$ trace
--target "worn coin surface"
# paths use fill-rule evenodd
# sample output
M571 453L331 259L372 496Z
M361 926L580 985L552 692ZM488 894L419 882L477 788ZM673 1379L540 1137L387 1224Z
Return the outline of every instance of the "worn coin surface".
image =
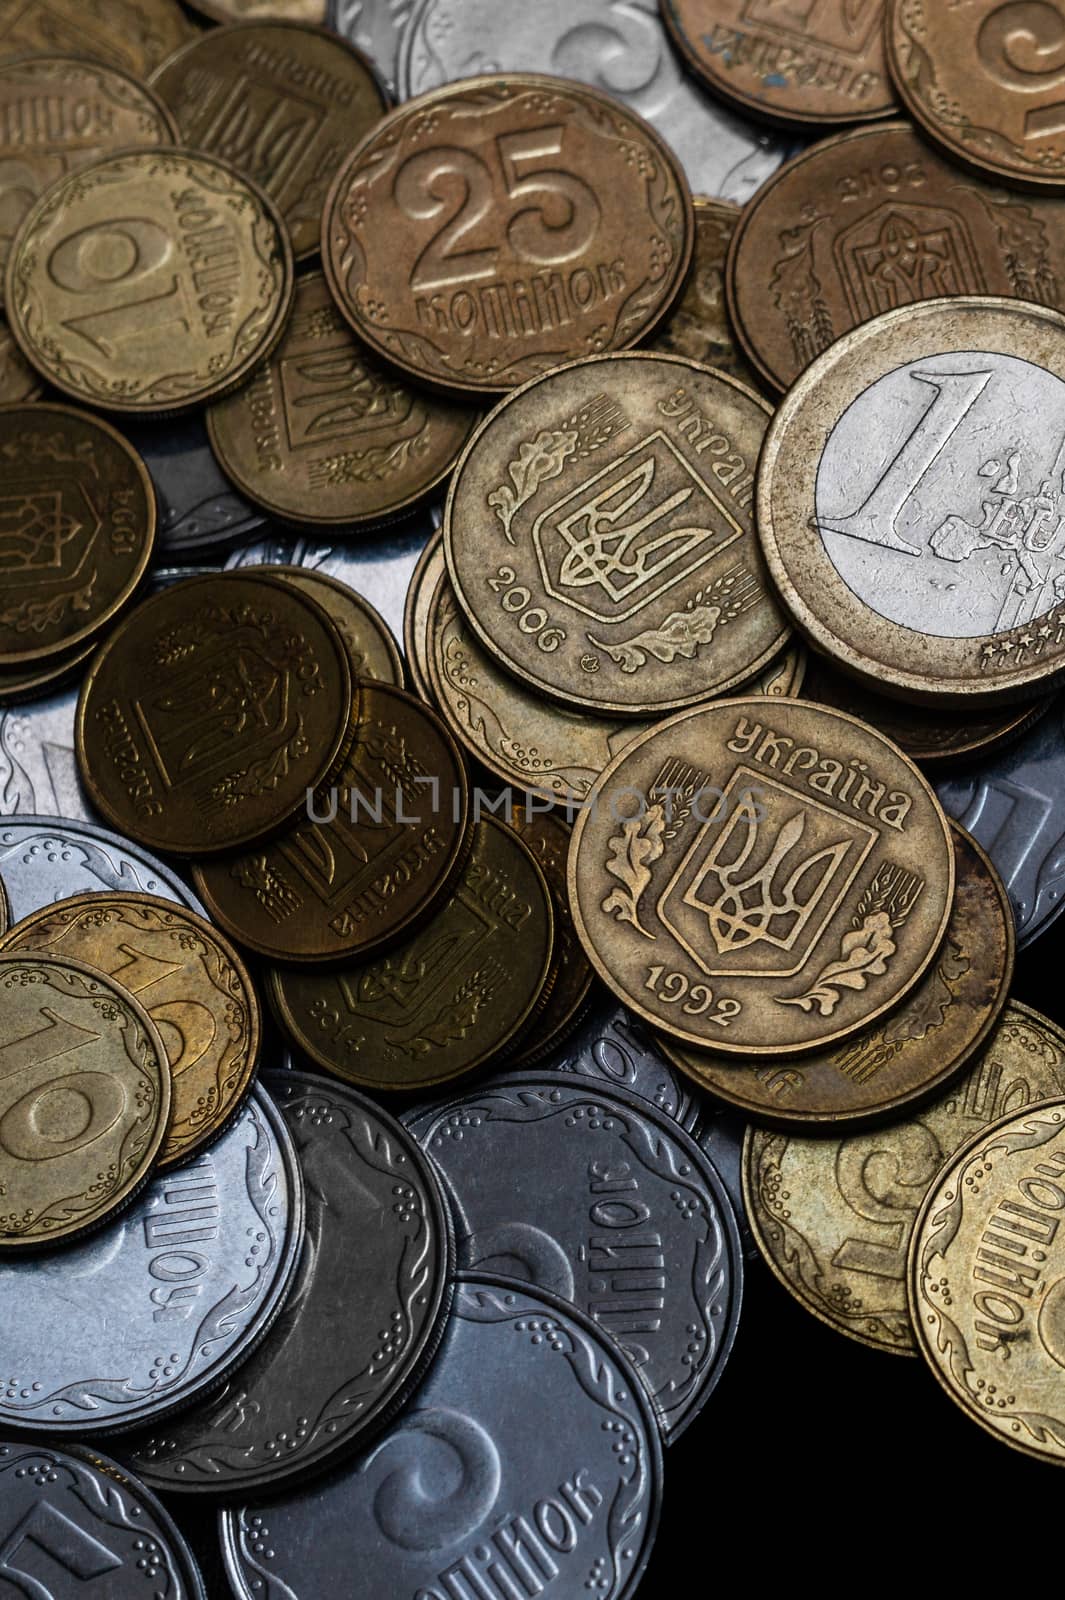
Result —
M523 802L510 804L505 817L529 848L544 874L551 896L554 915L554 951L549 1003L532 1021L511 1059L514 1066L543 1060L573 1028L588 1003L595 975L575 933L569 903L566 870L571 829L556 809Z
M33 815L26 804L17 815L6 815L0 823L0 876L5 884L12 925L40 908L72 896L101 891L138 891L203 912L202 904L173 870L130 842L100 828L81 813L75 813L75 821L63 816ZM27 798L42 798L31 791Z
M25 359L6 321L0 318L0 404L7 405L38 400L44 392L43 383L36 372Z
M161 553L179 559L185 552L196 552L256 535L264 526L264 515L240 496L220 470L211 449L203 419L198 414L160 420L124 419L122 431L145 461L155 489L158 515L157 540Z
M10 325L26 357L52 384L74 398L114 411L147 414L171 412L203 404L242 384L278 341L291 307L294 284L292 252L281 216L263 192L223 161L200 151L146 151L117 152L52 184L25 218L9 255L5 295Z
M902 999L934 960L945 932L954 894L954 858L947 822L927 781L894 746L857 720L806 702L762 697L721 701L670 719L623 751L598 780L576 824L568 870L575 926L599 976L639 1015L684 1043L730 1055L782 1055L824 1047L866 1027Z
M689 1133L696 1126L698 1111L687 1081L663 1055L652 1033L599 985L594 990L587 1011L573 1033L540 1064L543 1070L570 1072L623 1089L675 1121Z
M403 688L404 664L397 645L383 619L372 605L346 583L317 568L297 565L264 565L259 570L264 574L276 576L317 601L333 620L346 645L353 674L358 679ZM360 705L360 716L364 718L366 707Z
M970 296L929 301L887 312L838 339L791 387L769 430L758 481L759 527L771 573L794 620L816 645L874 688L926 703L970 704L1030 698L1065 672L1065 551L1061 537L1065 451L1059 419L1065 384L1057 372L1065 356L1065 316L1021 301Z
M875 1348L911 1355L916 1347L906 1301L906 1260L912 1228L929 1186L952 1153L986 1125L1033 1102L1065 1094L1065 1036L1044 1017L1011 1001L987 1047L975 1065L930 1103L889 1125L837 1139L751 1128L744 1147L744 1183L749 1222L772 1271L808 1310L840 1331Z
M221 1529L226 1568L234 1593L248 1600L286 1594L294 1600L317 1600L356 1572L367 1593L425 1595L457 1589L534 1593L549 1586L553 1600L586 1600L590 1581L601 1600L633 1600L656 1530L662 1475L661 1448L653 1412L642 1386L597 1329L570 1305L502 1280L462 1274L438 1357L413 1399L376 1445L334 1477L266 1504L222 1511Z
M771 413L763 401L725 375L681 358L634 353L579 362L533 381L498 405L476 431L459 462L449 491L444 524L446 562L460 607L490 653L528 686L581 709L647 718L724 693L749 679L782 650L790 631L767 576L753 523L754 473Z
M177 0L51 0L28 4L26 0L0 0L0 59L7 60L39 52L56 52L92 57L143 78L165 57L185 43L190 35L190 25Z
M166 1136L171 1106L171 1083L166 1051L157 1029L139 1002L119 983L80 960L53 954L3 952L0 958L0 1249L5 1255L64 1240L103 1223L110 1213L128 1202L149 1176Z
M741 214L738 206L697 196L693 200L696 226L694 257L685 288L667 323L656 332L651 348L709 365L756 389L762 381L739 346L726 308L725 269L730 244Z
M323 220L322 253L331 291L358 335L378 353L416 379L458 392L480 393L510 389L572 357L629 346L650 333L669 309L689 266L695 234L690 195L676 158L652 128L607 95L569 81L529 74L472 78L421 97L386 117L344 163L330 190Z

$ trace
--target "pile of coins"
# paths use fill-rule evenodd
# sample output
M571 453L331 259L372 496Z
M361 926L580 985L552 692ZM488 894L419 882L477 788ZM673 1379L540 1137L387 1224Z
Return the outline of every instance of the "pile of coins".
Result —
M921 1355L952 1400L994 1437L1044 1462L1065 1461L1065 1264L1054 1242L1065 1201L1065 1033L1011 994L1015 959L1064 909L1065 798L1052 773L1065 745L1065 154L1048 53L1064 7L773 0L195 0L0 0L0 460L0 1572L42 1595L207 1594L186 1538L196 1498L221 1510L217 1568L242 1600L316 1600L357 1571L362 1592L434 1600L634 1596L652 1555L667 1449L706 1406L739 1336L744 1263L762 1260L813 1317L877 1351Z

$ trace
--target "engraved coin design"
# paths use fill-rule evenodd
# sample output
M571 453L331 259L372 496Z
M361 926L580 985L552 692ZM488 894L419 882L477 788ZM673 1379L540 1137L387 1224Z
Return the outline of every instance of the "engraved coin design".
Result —
M676 159L654 130L607 95L560 79L516 74L469 79L419 98L386 117L344 163L330 190L323 221L322 255L331 290L355 331L372 349L416 379L459 392L480 393L510 389L574 356L627 347L651 332L677 294L690 261L694 232L690 195Z
M1056 373L1065 351L1065 316L1019 301L966 297L929 301L887 313L843 336L790 389L769 430L758 483L759 526L772 576L799 627L823 650L872 687L926 703L980 704L1029 697L1065 671L1065 554L1061 554L1065 439L1060 422L1065 383Z
M6 321L0 320L0 405L8 405L39 400L43 393L43 385L38 375L25 359Z
M512 1060L515 1065L541 1061L571 1030L587 1004L594 979L594 972L577 938L570 912L566 877L567 855L572 831L556 810L528 803L511 804L506 820L514 827L532 853L544 875L552 898L555 940L548 1006L539 1012L520 1041Z
M699 1114L683 1074L678 1073L662 1052L650 1031L597 985L588 1011L572 1034L540 1064L542 1070L571 1073L617 1087L675 1121L686 1131L693 1131Z
M724 693L749 679L782 650L790 632L768 581L753 524L754 474L770 414L764 402L725 375L679 358L642 354L581 361L531 383L499 404L476 431L459 462L448 496L444 527L446 560L459 605L491 655L533 689L583 709L647 718Z
M258 571L280 578L315 600L330 616L344 640L353 673L357 679L403 688L404 668L398 646L383 619L372 605L347 584L314 567L264 564ZM363 722L366 709L360 698L360 727Z
M3 952L0 959L0 1249L4 1254L66 1239L102 1223L110 1212L127 1203L148 1177L166 1135L171 1105L170 1072L161 1037L141 1005L118 983L80 961L33 953L19 955Z
M413 9L413 0L327 0L327 24L364 52L375 63L391 90L395 88L398 76L398 63L402 34Z
M158 512L157 541L163 555L179 559L186 552L199 551L258 534L264 524L264 515L241 497L223 475L210 448L204 421L200 416L187 415L159 422L124 419L123 432L145 461L155 489Z
M115 1431L158 1418L215 1385L263 1338L284 1300L302 1240L302 1184L294 1147L278 1113L261 1090L255 1090L235 1123L212 1148L185 1165L155 1177L134 1205L86 1242L33 1260L0 1265L0 1334L11 1379L0 1391L0 1418L11 1425L64 1434Z
M202 905L185 883L173 870L130 842L99 827L82 814L72 819L60 816L32 815L27 807L0 820L0 873L7 892L12 926L38 909L72 896L101 891L137 891L179 904L202 913Z
M602 1600L632 1600L651 1549L661 1493L661 1449L651 1408L640 1384L594 1326L563 1301L503 1281L463 1274L437 1360L411 1402L376 1444L330 1480L267 1503L222 1512L221 1529L227 1575L241 1600L286 1593L294 1600L318 1600L342 1574L356 1572L369 1594L427 1594L504 1582L515 1594L551 1587L552 1600L586 1600L589 1580Z
M894 1123L834 1140L751 1128L744 1147L744 1183L749 1221L763 1255L779 1279L812 1314L863 1344L901 1354L914 1354L915 1342L906 1299L906 1252L924 1196L946 1160L972 1136L1003 1115L1019 1113L1027 1104L1065 1093L1065 1036L1045 1018L1011 1001L987 1047L976 1064L931 1102Z
M679 356L711 366L756 390L762 382L738 344L726 309L725 268L730 244L741 214L737 206L696 196L694 200L696 234L692 267L683 292L667 324L658 330L651 344L656 351Z
M48 0L44 3L27 4L25 0L0 0L0 60L46 51L91 57L143 78L168 55L187 41L191 28L177 0Z
M598 974L635 1012L681 1042L729 1055L788 1054L823 1047L863 1029L901 1000L931 964L942 941L954 895L954 861L948 825L927 781L895 747L858 721L806 702L762 697L722 701L668 720L621 753L599 779L575 827L568 872L575 926Z
M147 414L172 412L202 404L243 383L278 341L291 307L294 284L291 248L281 217L265 195L229 165L203 152L120 151L52 184L25 218L9 255L5 293L8 319L25 356L48 380L71 397L114 411Z

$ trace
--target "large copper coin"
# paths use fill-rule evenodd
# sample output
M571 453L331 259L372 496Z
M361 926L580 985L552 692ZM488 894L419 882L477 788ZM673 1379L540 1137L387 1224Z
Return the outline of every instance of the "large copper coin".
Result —
M595 974L576 936L568 899L566 871L571 829L555 808L548 810L527 803L511 804L506 820L514 827L539 864L552 897L555 936L552 975L548 1003L534 1016L519 1042L507 1067L541 1061L576 1025L587 1006Z
M187 580L139 604L111 635L95 659L81 691L74 731L79 772L93 803L117 830L149 846L182 854L202 854L239 848L278 830L304 804L307 792L327 778L350 737L351 674L342 638L328 616L314 601L278 580L242 571Z
M345 162L330 191L323 222L322 254L331 289L354 329L373 349L415 378L456 392L506 391L578 355L625 348L649 334L669 309L690 263L694 231L691 201L683 173L669 148L651 127L606 94L562 79L517 74L466 79L418 98L387 117Z
M312 567L264 564L255 566L256 573L278 577L317 602L330 617L340 633L346 646L353 677L404 688L404 667L399 649L388 626L375 607L346 583Z
M726 308L725 269L729 248L742 212L737 205L696 196L694 200L695 230L694 257L685 288L667 323L657 331L649 347L662 353L678 355L713 367L754 388L761 381L737 343Z
M143 78L168 55L187 41L192 29L177 0L0 0L0 59L10 59L42 51L88 56Z

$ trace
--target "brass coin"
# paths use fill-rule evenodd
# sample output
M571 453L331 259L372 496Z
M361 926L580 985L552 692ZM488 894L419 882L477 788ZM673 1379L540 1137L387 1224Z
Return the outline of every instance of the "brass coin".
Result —
M541 1060L575 1027L587 1005L594 980L594 972L577 938L570 910L565 869L572 830L556 811L533 810L526 804L511 805L506 819L527 845L541 869L551 895L554 918L553 968L548 1003L536 1014L523 1033L513 1054L508 1057L508 1068Z
M358 740L333 788L314 796L306 817L266 846L195 866L192 878L212 916L247 948L276 961L310 963L356 957L362 960L407 936L448 895L468 850L468 786L461 752L435 712L398 688L369 683L363 686Z
M0 877L0 935L5 934L10 926L10 907L5 886L2 877Z
M418 559L407 589L404 607L403 636L407 669L415 690L426 702L434 699L428 676L429 621L433 599L440 576L446 569L443 556L443 533L439 531L431 535Z
M716 368L750 387L758 388L761 381L737 342L727 311L725 287L725 267L730 244L742 213L739 207L724 201L694 197L695 233L694 257L685 288L667 324L657 331L649 347L655 351L684 357Z
M778 0L660 0L661 12L674 42L691 69L710 89L753 116L779 125L809 128L853 123L888 116L895 108L894 88L888 75L884 53L884 0L806 0L800 4L780 4Z
M928 1189L945 1161L971 1137L1007 1112L1016 1114L1027 1102L1065 1094L1065 1036L1043 1016L1011 1001L980 1060L931 1102L890 1125L836 1139L749 1128L744 1146L743 1183L748 1219L756 1240L772 1271L807 1309L842 1333L875 1348L908 1355L916 1351L906 1296L907 1252L913 1227Z
M31 669L69 655L99 633L133 595L149 563L155 537L156 511L154 491L143 461L119 433L101 419L62 405L41 404L0 407L0 461L3 473L4 512L0 535L0 668Z
M244 570L186 580L140 603L115 629L94 660L82 688L74 727L79 774L93 803L114 828L151 848L194 855L241 848L277 831L304 803L307 792L328 777L349 736L352 679L342 637L323 609L288 584Z
M404 667L399 648L384 618L370 603L347 584L316 569L298 566L264 564L254 567L257 574L273 575L311 597L325 610L339 631L346 647L352 672L357 679L404 687Z
M1057 1240L1065 1198L1065 1101L1058 1098L1014 1112L975 1136L940 1173L928 1192L913 1231L908 1276L910 1310L920 1349L942 1386L960 1408L999 1440L1039 1460L1065 1465L1065 1405L1062 1401L1062 1370L1065 1366L1065 1257Z
M779 656L754 677L736 691L737 695L759 694L779 698L814 698L805 694L804 687L809 658L807 650L799 643L793 643Z
M217 23L232 23L254 20L286 20L303 24L320 25L327 23L327 0L185 0L192 10Z
M44 696L78 675L97 648L98 641L95 637L74 650L38 663L31 663L21 668L10 668L0 671L0 704L11 704Z
M22 224L8 260L5 294L9 322L25 356L51 383L73 397L115 411L145 414L172 412L203 404L240 385L277 344L290 310L294 285L292 254L283 223L271 201L249 181L217 158L194 151L118 152L58 181L39 199Z
M151 78L152 86L172 111L186 145L222 157L256 183L275 202L286 222L298 260L314 254L319 249L322 208L334 174L345 153L375 126L390 102L368 58L332 31L291 21L262 19L213 29L167 59Z
M38 375L25 359L6 321L0 318L0 405L31 402L39 399L45 390Z
M479 416L475 411L413 389L364 350L337 311L323 276L314 272L299 279L292 318L279 347L246 387L213 406L207 416L211 446L222 468L246 497L282 520L323 526L371 524L397 515L423 501L447 476Z
M785 397L768 433L758 483L759 529L772 575L792 616L814 644L874 689L929 704L980 705L1031 698L1065 675L1065 558L1059 531L1065 500L1062 496L1065 317L1051 310L1016 300L962 297L927 301L887 313L845 334L809 367Z
M673 1063L715 1097L768 1122L785 1126L831 1125L900 1115L904 1107L935 1092L956 1075L987 1038L1005 1004L1012 977L1014 957L1014 918L1003 884L988 857L965 830L951 822L955 857L955 896L945 939L933 964L902 1005L872 1027L831 1050L785 1064L743 1065L707 1052L687 1049L662 1038L660 1046Z
M48 905L22 919L2 943L3 952L74 959L108 975L139 1000L160 1034L169 1066L172 1088L169 1126L158 1157L160 1166L179 1164L220 1135L238 1111L252 1083L260 1040L259 1004L246 968L228 942L205 920L184 907L143 894L91 892Z
M954 895L954 856L947 822L929 783L893 745L854 718L799 700L762 697L721 701L667 720L623 751L597 781L576 824L567 873L577 934L601 977L636 1013L681 1042L729 1055L785 1055L822 1048L857 1033L900 1002L934 960L943 939Z
M790 634L765 570L752 518L754 475L770 412L762 399L721 373L674 356L632 354L578 362L536 380L502 401L473 434L452 479L444 519L445 554L457 599L485 648L530 688L582 709L647 719L722 694L748 680L780 652Z
M170 1075L161 1038L142 1006L117 982L81 962L62 958L2 953L0 963L0 1250L23 1249L69 1238L101 1223L110 1213L129 1202L151 1172L166 1133L171 1103Z
M176 0L0 0L0 59L6 60L42 51L88 56L143 78L170 53L185 43L190 35L190 25Z
M279 1018L292 1040L321 1066L356 1085L377 1090L418 1091L447 1082L500 1055L515 1038L536 1007L551 969L553 937L552 899L539 865L515 832L494 818L483 818L474 825L472 848L460 879L444 906L411 940L371 962L318 972L277 967L268 974L269 993Z
M528 74L463 79L411 101L382 121L344 163L330 190L323 221L322 256L332 291L354 329L375 351L415 378L457 392L482 393L513 388L573 357L628 347L652 332L682 285L692 255L694 224L687 182L673 153L650 126L606 94L567 80Z

